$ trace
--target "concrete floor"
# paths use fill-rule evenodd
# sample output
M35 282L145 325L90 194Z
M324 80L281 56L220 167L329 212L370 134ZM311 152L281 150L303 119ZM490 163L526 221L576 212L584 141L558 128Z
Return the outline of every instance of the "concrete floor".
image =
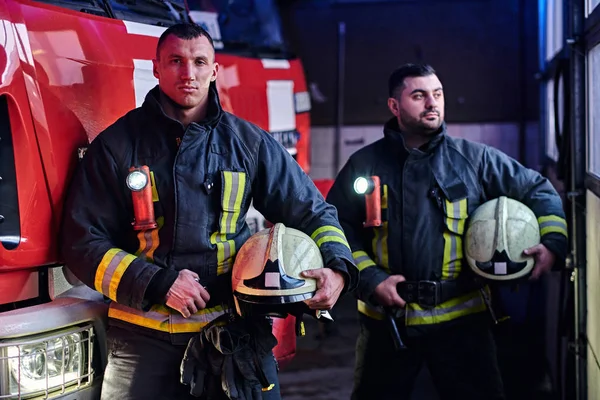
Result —
M346 295L338 303L331 312L335 320L327 335L314 319L306 318L305 323L306 335L297 339L297 354L290 364L285 367L280 373L280 381L283 400L335 400L350 399L353 381L354 357L355 344L359 329L357 318L356 301L352 296ZM419 378L412 396L414 400L439 400L430 382L425 370Z

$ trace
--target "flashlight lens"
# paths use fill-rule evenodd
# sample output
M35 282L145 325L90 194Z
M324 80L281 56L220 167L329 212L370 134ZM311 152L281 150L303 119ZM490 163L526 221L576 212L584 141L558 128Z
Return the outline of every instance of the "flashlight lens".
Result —
M356 193L360 194L364 194L368 191L369 187L369 183L367 179L368 178L360 177L355 180L354 185L354 189Z
M148 177L143 172L139 171L132 171L127 177L126 182L128 187L133 191L138 191L143 189L147 185L148 181Z

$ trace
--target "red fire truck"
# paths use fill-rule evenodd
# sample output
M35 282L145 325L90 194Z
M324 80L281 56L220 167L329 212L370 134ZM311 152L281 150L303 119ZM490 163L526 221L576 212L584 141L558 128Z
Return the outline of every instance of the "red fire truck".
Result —
M309 109L310 104L301 62L287 51L281 35L277 10L272 1L200 0L187 6L181 0L0 0L0 120L0 399L56 398L69 399L94 399L99 397L99 389L106 360L105 330L107 305L102 296L79 283L62 264L57 252L57 236L64 191L74 168L89 142L100 132L124 113L140 104L148 90L156 84L151 65L158 36L171 24L191 19L205 26L215 38L220 69L218 85L224 108L259 125L279 139L304 169L308 170ZM281 360L289 359L295 351L294 320L276 320L276 332L280 342L275 355ZM264 226L264 219L254 211L247 221L256 231Z

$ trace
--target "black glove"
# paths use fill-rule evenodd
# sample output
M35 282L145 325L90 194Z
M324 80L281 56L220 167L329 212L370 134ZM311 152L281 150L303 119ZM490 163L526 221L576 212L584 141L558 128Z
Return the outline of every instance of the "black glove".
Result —
M207 354L207 346L205 346L205 339L203 335L199 334L190 339L187 347L180 367L181 379L182 384L190 385L190 394L199 398L204 393L205 389L205 381L209 372L209 362Z
M262 360L270 354L277 341L272 332L272 328L268 320L246 320L240 319L224 326L214 326L205 331L206 338L224 357L222 368L221 380L222 388L229 398L233 400L258 400L262 399L262 390L271 390L275 383L269 382L263 370Z
M181 366L181 383L190 385L190 393L195 396L212 393L217 389L214 384L215 380L220 380L220 389L232 400L262 400L262 391L271 390L275 382L268 382L264 372L262 362L271 352L277 341L271 331L271 326L268 320L246 320L240 319L233 321L229 317L216 319L200 333L189 341ZM214 323L218 320L228 320L226 324Z
M274 382L269 382L264 370L263 360L272 355L272 350L278 342L272 333L272 326L264 321L253 325L250 329L252 333L249 344L233 354L233 359L235 367L239 373L243 378L243 384L241 389L247 399L262 399L262 392L270 390L274 387Z

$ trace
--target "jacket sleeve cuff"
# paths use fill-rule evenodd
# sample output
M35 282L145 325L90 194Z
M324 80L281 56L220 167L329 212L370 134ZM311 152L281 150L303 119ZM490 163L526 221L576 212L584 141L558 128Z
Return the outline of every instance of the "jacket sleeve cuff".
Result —
M349 291L354 291L358 283L358 270L352 261L340 258L336 258L328 264L327 267L339 272L343 274L344 280L344 287L341 295Z
M376 287L390 276L387 272L376 266L372 266L364 269L360 271L360 281L358 286L357 295L359 299L370 304L376 304L372 297L374 293Z
M560 270L564 268L566 260L568 243L566 239L563 235L556 233L548 233L542 237L541 242L543 245L555 255L556 259L552 270Z
M178 276L178 271L170 269L160 269L152 278L148 285L144 294L144 299L142 305L142 309L147 312L154 304L164 304L166 295Z

